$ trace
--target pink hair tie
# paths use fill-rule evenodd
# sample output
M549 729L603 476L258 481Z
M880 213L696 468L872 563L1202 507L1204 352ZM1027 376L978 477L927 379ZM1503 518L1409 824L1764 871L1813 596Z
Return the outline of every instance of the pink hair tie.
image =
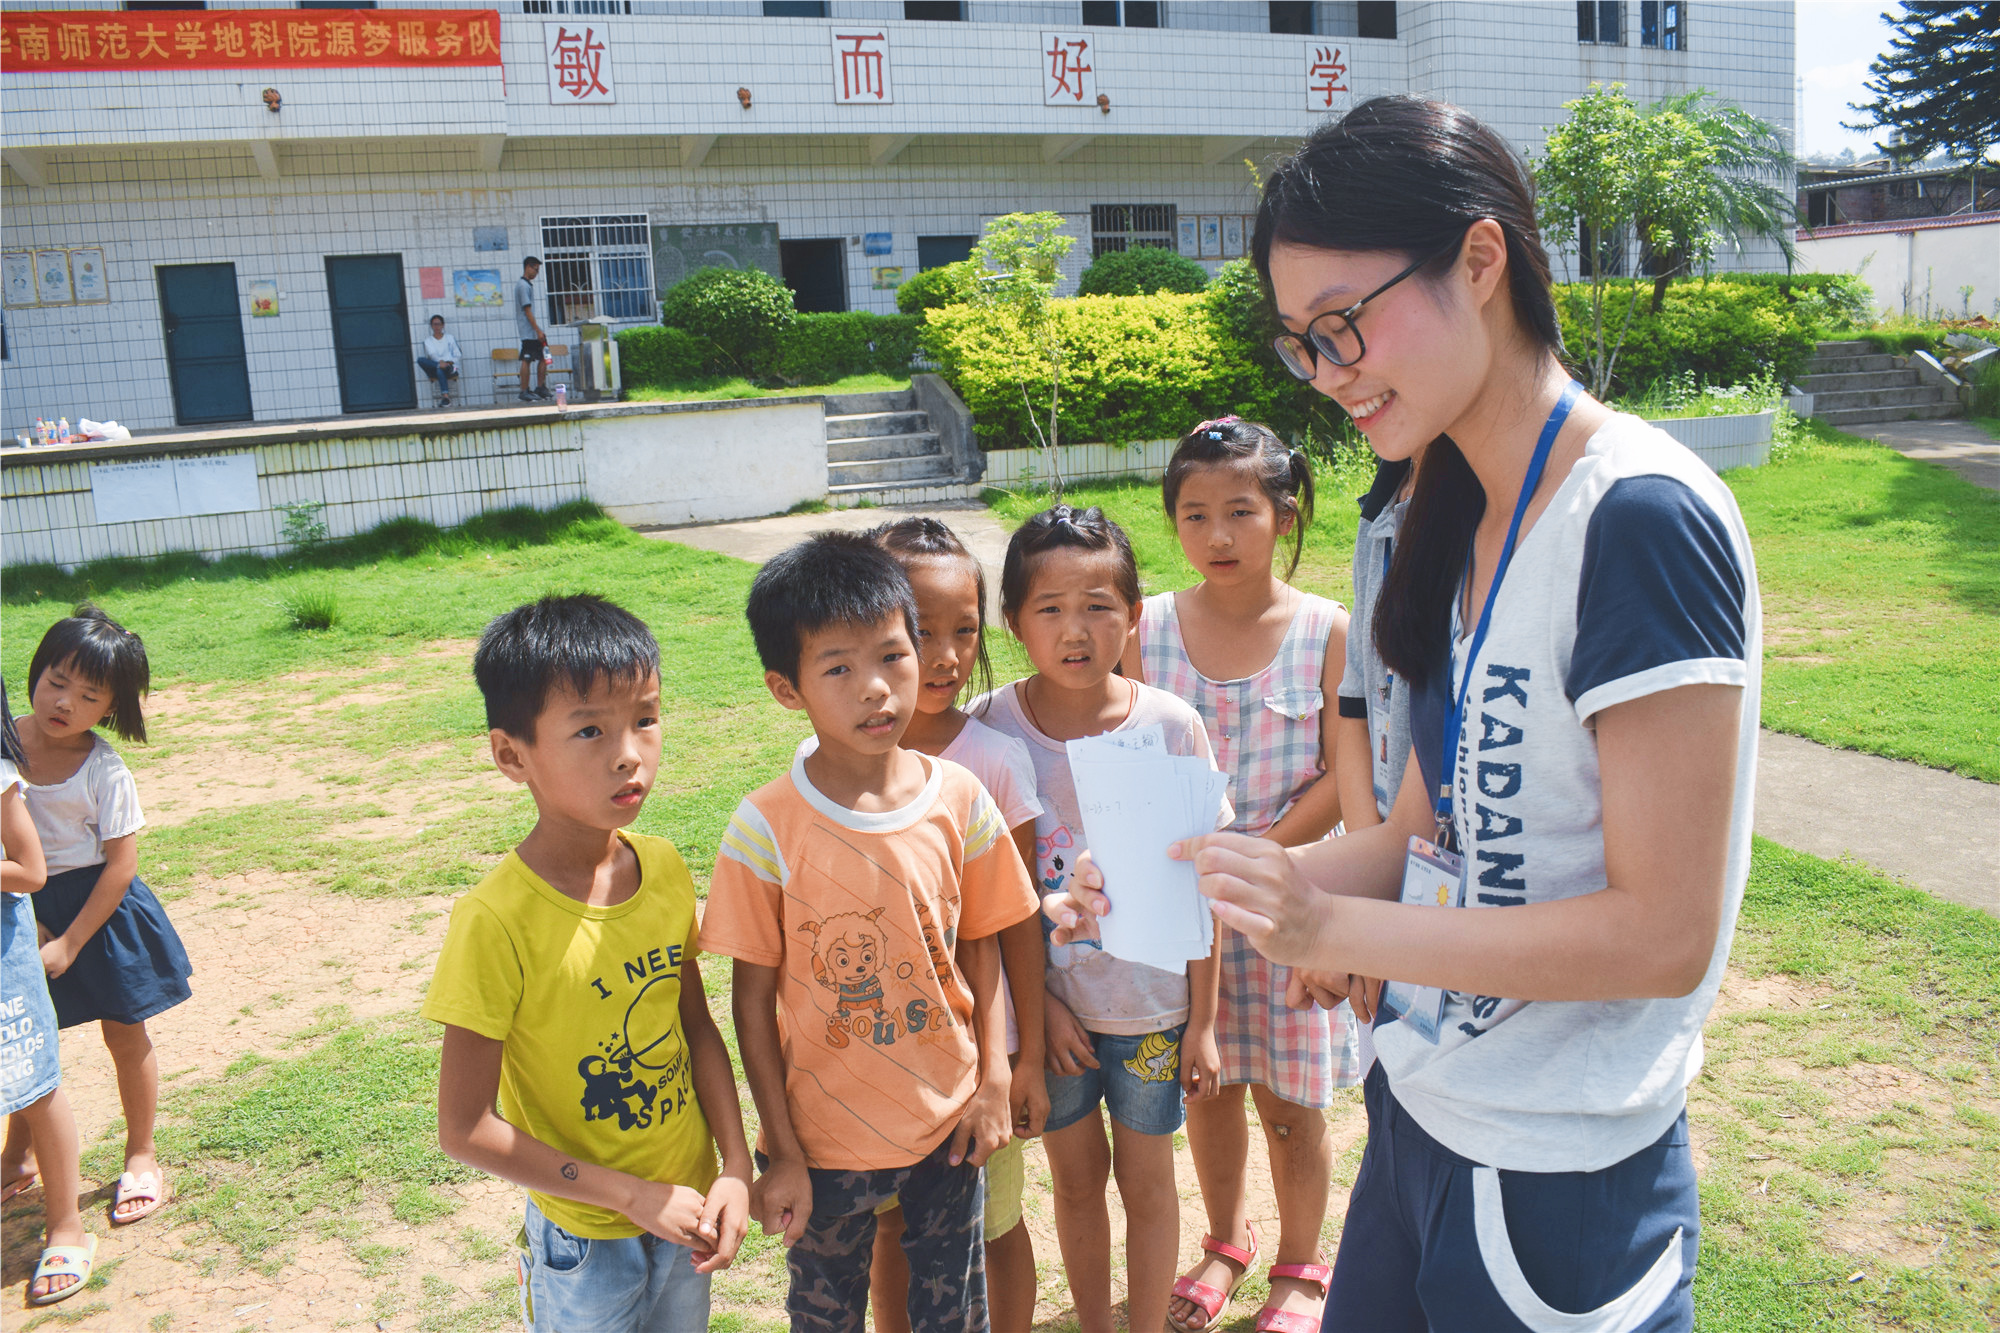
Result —
M1198 424L1193 433L1205 434L1210 438L1218 441L1223 437L1217 428L1231 424L1240 423L1241 418L1233 414L1216 419L1208 420Z

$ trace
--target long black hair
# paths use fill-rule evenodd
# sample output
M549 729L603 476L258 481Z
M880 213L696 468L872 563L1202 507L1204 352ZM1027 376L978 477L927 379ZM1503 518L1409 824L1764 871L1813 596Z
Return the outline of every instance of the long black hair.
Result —
M1280 517L1289 513L1293 518L1292 551L1284 578L1290 580L1301 558L1305 529L1313 520L1314 486L1310 464L1300 451L1290 448L1268 427L1229 416L1201 423L1181 439L1165 470L1162 486L1163 503L1170 522L1176 518L1179 493L1189 473L1202 466L1241 467L1253 477Z
M917 561L960 561L969 569L975 588L980 626L979 644L974 665L979 684L974 693L982 695L992 690L992 671L986 638L984 613L987 599L987 585L983 567L959 538L945 523L928 516L913 516L878 526L869 533L873 540L906 567Z
M1559 355L1562 345L1548 259L1537 230L1533 181L1523 161L1503 138L1461 108L1425 98L1398 95L1372 98L1311 134L1299 149L1275 169L1265 184L1252 241L1253 261L1269 297L1271 247L1279 243L1317 249L1397 253L1412 259L1427 252L1447 251L1417 276L1434 281L1456 264L1460 251L1446 248L1476 221L1492 218L1505 236L1510 294L1519 325L1534 344ZM1454 442L1442 435L1429 444L1376 609L1373 628L1377 652L1396 673L1419 686L1444 663L1451 607L1472 535L1486 507L1482 486Z

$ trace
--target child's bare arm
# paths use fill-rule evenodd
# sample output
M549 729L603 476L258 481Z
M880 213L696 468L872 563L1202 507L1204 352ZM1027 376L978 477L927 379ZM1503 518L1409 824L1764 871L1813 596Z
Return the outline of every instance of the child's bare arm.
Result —
M801 1239L812 1210L812 1190L803 1149L797 1138L786 1101L783 1056L775 1015L780 968L737 961L733 964L732 1011L747 1081L758 1113L768 1167L752 1190L752 1211L767 1234L781 1234L787 1247Z
M721 1156L721 1174L709 1190L697 1229L704 1238L704 1244L696 1247L695 1270L711 1272L726 1268L734 1259L748 1226L749 1190L754 1169L745 1136L732 1066L725 1044L710 1014L697 960L690 956L681 968L680 1017L689 1052L693 1088Z
M1340 717L1335 724L1334 772L1340 796L1342 821L1348 832L1382 823L1375 800L1368 724L1365 718Z
M999 942L1008 991L1014 1003L1020 1047L1011 1072L1010 1105L1014 1133L1019 1137L1035 1137L1042 1133L1049 1109L1044 1066L1046 1047L1043 1013L1046 975L1046 947L1038 913L999 932ZM1013 840L1032 876L1034 825L1028 821L1013 831Z
M39 838L19 787L15 786L0 794L0 846L4 846L5 863L0 863L0 890L25 894L39 891L47 881L46 863Z
M1344 611L1338 613L1327 641L1321 676L1320 748L1323 772L1263 836L1286 846L1302 845L1321 839L1346 816L1348 791L1340 779L1344 735L1337 709L1338 689L1345 669L1348 617ZM1367 738L1365 724L1358 748L1366 775ZM1368 776L1366 808L1373 813L1372 776Z
M459 1026L445 1025L439 1083L439 1140L441 1149L454 1159L532 1190L616 1210L656 1236L695 1249L705 1249L709 1242L697 1232L704 1201L701 1193L683 1186L648 1181L566 1155L501 1119L494 1110L500 1077L503 1043Z
M978 1049L980 1080L951 1138L948 1157L953 1166L963 1161L982 1166L988 1156L1011 1140L1010 1072L1005 1047L1004 1015L999 1000L1000 947L996 935L973 939L959 938L953 952L971 990L974 1007L972 1028Z
M136 874L136 833L103 842L105 857L104 867L96 884L75 918L65 931L42 946L41 953L46 971L51 978L59 977L68 970L82 950L117 909Z
M1221 935L1218 929L1209 957L1189 962L1187 969L1190 997L1190 1011L1182 1043L1181 1076L1184 1091L1189 1099L1214 1097L1220 1091L1220 1058L1216 1035L1216 1019L1219 996L1219 958Z

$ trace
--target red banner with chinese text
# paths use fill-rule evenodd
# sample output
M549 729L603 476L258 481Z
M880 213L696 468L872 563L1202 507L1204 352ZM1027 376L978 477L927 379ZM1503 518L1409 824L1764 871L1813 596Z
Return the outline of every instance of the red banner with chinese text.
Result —
M41 11L0 13L0 70L7 72L275 68L500 66L500 15L492 10L284 10L192 11Z

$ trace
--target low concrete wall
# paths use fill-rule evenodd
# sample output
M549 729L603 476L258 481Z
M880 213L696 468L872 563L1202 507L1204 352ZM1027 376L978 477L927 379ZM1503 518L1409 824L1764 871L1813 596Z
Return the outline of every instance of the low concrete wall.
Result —
M956 480L962 483L976 482L983 476L987 457L979 449L975 437L973 416L960 397L940 375L929 373L912 374L912 389L918 409L925 412L946 456L952 460Z
M124 442L0 450L0 557L7 565L46 562L69 566L108 556L148 557L185 549L212 557L239 552L275 554L282 550L283 504L320 502L330 537L346 537L405 514L448 527L488 510L524 505L542 508L589 497L621 521L636 524L718 521L767 515L825 495L826 461L822 402L806 397L679 404L627 404L474 416L335 421L285 428L257 427L146 437ZM204 500L192 497L178 515L106 522L99 518L92 467L125 463L181 463L197 458L221 460L244 477L243 493L218 501L228 512L201 512Z
M1965 314L2000 314L2000 217L1990 214L1798 230L1796 243L1800 271L1855 274L1871 287L1875 308L1881 315L1954 316Z
M1097 443L1057 446L1057 466L1065 484L1079 481L1123 478L1160 479L1178 441L1167 439L1132 443L1124 446ZM1004 489L1046 484L1046 456L1041 449L1018 449L987 452L987 484Z
M1668 418L1650 422L1686 445L1716 472L1735 467L1760 465L1768 461L1772 440L1773 409L1758 413L1692 418Z

